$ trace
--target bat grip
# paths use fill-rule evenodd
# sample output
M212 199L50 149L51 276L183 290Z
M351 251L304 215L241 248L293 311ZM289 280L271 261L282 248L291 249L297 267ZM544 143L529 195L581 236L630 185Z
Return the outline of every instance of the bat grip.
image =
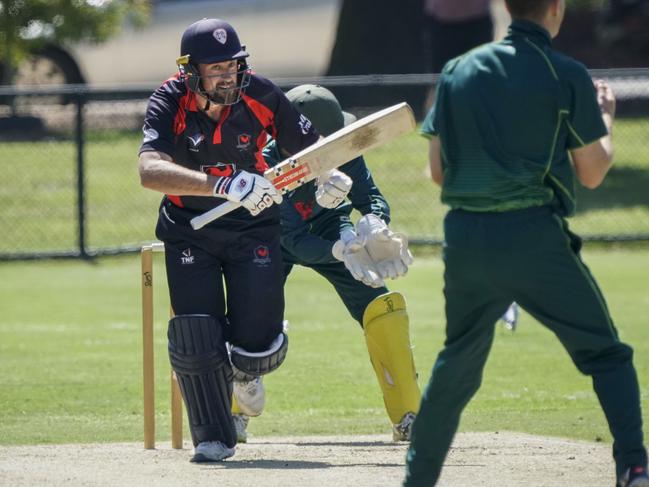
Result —
M228 200L222 204L206 212L191 219L190 224L195 231L200 229L209 223L240 207L241 203L234 202Z

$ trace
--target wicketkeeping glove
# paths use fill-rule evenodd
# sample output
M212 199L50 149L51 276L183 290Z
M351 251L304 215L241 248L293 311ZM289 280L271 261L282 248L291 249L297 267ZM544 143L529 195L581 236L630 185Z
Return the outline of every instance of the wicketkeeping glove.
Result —
M319 205L324 208L335 208L343 202L352 187L352 179L344 173L333 168L317 178L316 200Z
M358 235L365 243L365 247L368 253L375 265L381 279L394 279L403 276L407 273L408 267L413 261L412 255L408 249L408 241L405 235L392 232L388 227L386 223L374 214L369 214L362 217L358 222L356 227Z
M341 233L341 239L336 241L332 249L332 253L335 258L342 261L353 277L367 285L376 288L384 286L384 282L380 277L375 265L365 248L362 241L353 230L346 230Z
M241 170L234 173L232 177L220 177L217 181L214 187L214 196L228 199L228 200L239 203L250 212L253 217L273 204L278 204L282 202L282 196L268 180L262 176Z

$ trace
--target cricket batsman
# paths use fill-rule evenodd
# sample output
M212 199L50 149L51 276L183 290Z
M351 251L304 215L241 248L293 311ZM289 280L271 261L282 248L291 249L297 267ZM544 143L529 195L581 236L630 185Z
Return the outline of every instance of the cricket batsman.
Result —
M254 408L260 376L274 371L282 364L288 349L288 339L283 331L284 281L280 242L281 233L279 204L283 198L263 175L267 167L261 151L270 133L291 153L296 153L316 142L319 136L293 107L279 88L267 79L252 73L247 63L248 56L233 26L221 19L202 19L189 26L183 33L180 45L179 73L168 80L151 95L145 116L143 141L139 155L139 170L142 186L163 193L155 234L165 244L165 259L170 298L175 315L168 324L168 346L170 363L177 377L185 404L194 446L193 462L211 462L224 460L235 454L236 432L231 413L233 392L239 403ZM227 202L235 202L242 205L236 212L195 231L190 223L194 217Z

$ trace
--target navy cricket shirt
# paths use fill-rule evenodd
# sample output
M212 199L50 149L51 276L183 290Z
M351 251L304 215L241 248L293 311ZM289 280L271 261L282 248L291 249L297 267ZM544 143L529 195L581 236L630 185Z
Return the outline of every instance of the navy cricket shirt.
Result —
M236 169L261 174L268 168L261 151L270 136L281 142L281 146L291 153L295 153L317 141L318 135L309 120L294 109L280 89L267 79L253 74L248 87L239 102L224 109L218 123L197 108L196 95L188 89L184 81L177 77L169 79L150 96L143 129L144 139L139 152L156 151L168 154L176 163L188 168L219 176L229 176ZM166 195L167 199L176 206L198 215L226 201L215 197ZM247 210L240 208L229 215L225 221L234 219L241 220L278 218L278 208L273 208L262 212L256 217L252 217Z

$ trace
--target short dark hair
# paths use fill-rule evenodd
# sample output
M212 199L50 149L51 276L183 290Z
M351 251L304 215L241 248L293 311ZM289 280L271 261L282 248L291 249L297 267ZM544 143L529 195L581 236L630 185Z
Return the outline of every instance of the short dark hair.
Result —
M526 18L537 19L543 16L552 2L554 0L505 0L511 14L515 18Z

